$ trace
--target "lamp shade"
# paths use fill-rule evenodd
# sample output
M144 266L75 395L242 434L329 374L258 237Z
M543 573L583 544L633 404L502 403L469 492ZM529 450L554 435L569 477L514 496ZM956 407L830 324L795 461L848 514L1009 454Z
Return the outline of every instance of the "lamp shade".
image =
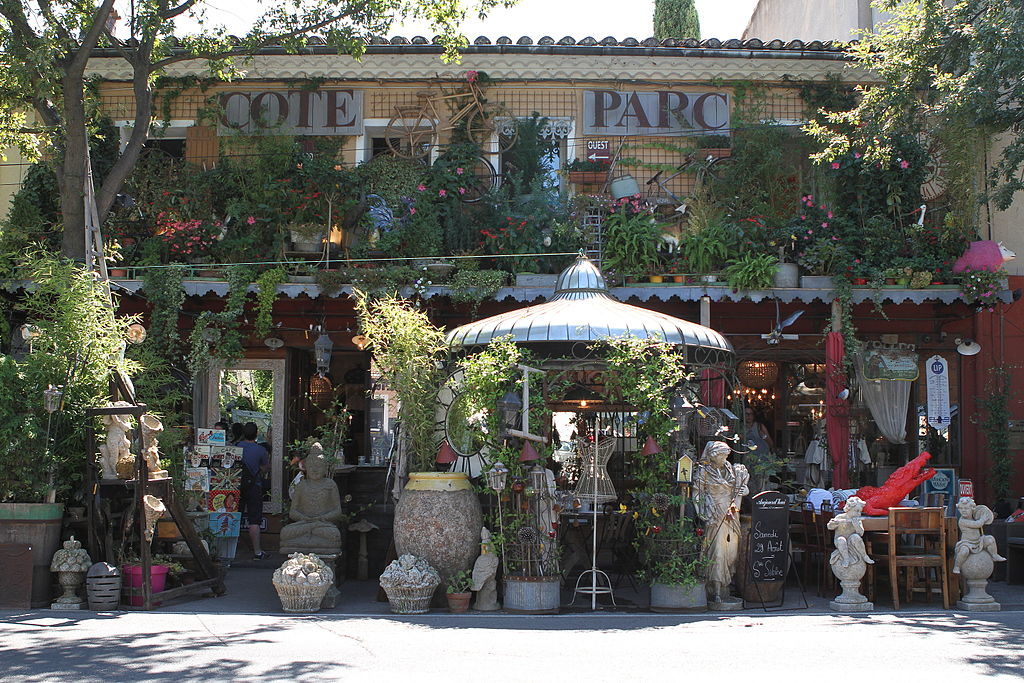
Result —
M662 452L655 439L650 434L647 438L641 451L642 455L649 456L657 454Z
M778 364L772 361L747 360L740 363L736 371L737 377L744 386L757 389L768 388L775 385L778 375L779 368Z
M450 464L456 461L458 457L458 455L450 445L447 439L441 443L435 461L439 464Z
M576 384L568 390L563 400L564 403L577 405L581 408L585 408L589 405L604 403L604 397L595 391L581 384Z
M521 462L528 462L538 460L540 456L529 441L524 441L519 460Z

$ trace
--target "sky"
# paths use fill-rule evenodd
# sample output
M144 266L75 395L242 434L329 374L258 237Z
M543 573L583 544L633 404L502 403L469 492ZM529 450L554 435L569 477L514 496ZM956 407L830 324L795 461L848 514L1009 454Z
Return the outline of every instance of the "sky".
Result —
M517 5L509 9L496 9L486 20L470 19L463 25L463 33L471 40L482 35L494 40L501 36L540 38L548 35L557 40L565 36L580 38L591 36L599 40L610 35L617 39L631 37L642 39L653 35L652 20L654 0L519 0ZM703 38L740 38L757 0L696 0ZM210 16L240 33L246 23L246 17L259 10L260 0L241 2L237 0L208 0L205 4L217 11ZM391 34L409 37L416 35L431 35L423 26L395 27Z

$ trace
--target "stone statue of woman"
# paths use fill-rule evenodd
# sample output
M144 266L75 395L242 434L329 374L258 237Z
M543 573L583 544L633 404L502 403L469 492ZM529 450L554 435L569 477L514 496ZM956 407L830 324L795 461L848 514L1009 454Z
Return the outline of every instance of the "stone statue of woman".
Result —
M727 459L731 451L730 445L721 441L710 441L704 448L695 478L695 502L698 515L705 523L705 552L710 562L707 587L710 610L730 610L742 608L742 601L732 596L729 589L736 569L740 539L739 509L743 497L749 493L747 485L749 475L744 465L728 463Z

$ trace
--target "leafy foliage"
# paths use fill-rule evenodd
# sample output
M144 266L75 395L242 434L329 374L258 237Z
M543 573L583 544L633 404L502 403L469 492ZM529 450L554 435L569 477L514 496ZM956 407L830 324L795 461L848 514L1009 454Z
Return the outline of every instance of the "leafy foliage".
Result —
M387 296L373 300L356 290L356 307L362 332L367 338L376 363L388 385L397 393L400 401L401 438L405 440L409 450L409 463L414 471L429 471L433 469L436 445L434 424L436 399L441 380L440 364L446 353L443 331L431 323L426 314L411 303L393 296Z
M5 398L0 403L0 501L40 502L50 488L56 488L59 500L71 496L84 471L86 430L93 428L93 421L85 416L85 410L106 403L110 371L115 368L130 372L137 366L121 359L126 327L133 319L113 315L106 289L78 264L34 252L25 259L19 275L36 283L18 304L38 333L32 341L30 352L21 360L0 355L0 382L4 388ZM46 443L47 415L44 409L43 392L50 385L63 385L64 407L50 418L50 443Z
M655 0L653 22L654 36L661 41L667 38L700 38L700 23L694 0Z

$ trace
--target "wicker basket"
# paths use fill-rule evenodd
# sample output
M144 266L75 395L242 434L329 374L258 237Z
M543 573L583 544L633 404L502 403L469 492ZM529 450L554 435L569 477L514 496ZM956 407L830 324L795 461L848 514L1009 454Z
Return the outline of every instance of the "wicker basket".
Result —
M323 600L332 582L326 582L319 585L298 585L279 583L275 581L273 584L281 601L283 611L293 613L313 613L319 611Z
M383 586L389 600L392 612L399 614L421 614L429 612L431 599L437 587L437 584L424 587L417 587Z

